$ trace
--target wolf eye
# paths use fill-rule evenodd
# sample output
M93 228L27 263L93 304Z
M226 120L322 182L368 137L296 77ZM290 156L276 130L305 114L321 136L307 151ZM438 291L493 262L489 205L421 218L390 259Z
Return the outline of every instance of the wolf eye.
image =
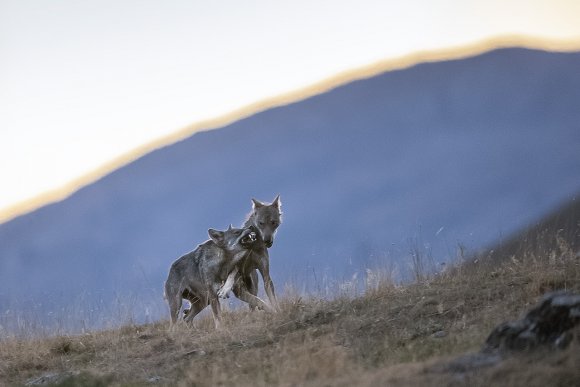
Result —
M240 235L241 234L241 230L238 230L234 232L234 235Z
M265 224L265 222L263 221L259 221L259 225L262 226L266 225Z
M275 221L271 221L271 223L273 226L277 226L279 224Z

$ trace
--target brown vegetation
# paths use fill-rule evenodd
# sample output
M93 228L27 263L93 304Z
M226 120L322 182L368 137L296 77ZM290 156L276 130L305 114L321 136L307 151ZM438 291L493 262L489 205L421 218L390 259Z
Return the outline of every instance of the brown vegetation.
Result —
M275 314L237 310L224 313L224 329L215 331L210 317L198 319L193 327L181 324L170 330L168 321L78 335L37 338L0 338L0 385L24 383L32 378L53 374L60 385L214 385L411 385L426 386L457 385L484 386L488 385L533 386L554 385L571 386L580 384L580 331L576 329L575 338L569 348L556 352L519 355L495 366L468 374L460 374L436 365L462 354L478 350L492 329L499 323L521 317L545 292L559 289L580 292L580 256L554 235L555 247L548 254L528 252L513 256L501 264L487 265L482 262L456 268L413 284L397 285L387 279L358 297L343 297L331 301L293 296L281 300L282 312Z

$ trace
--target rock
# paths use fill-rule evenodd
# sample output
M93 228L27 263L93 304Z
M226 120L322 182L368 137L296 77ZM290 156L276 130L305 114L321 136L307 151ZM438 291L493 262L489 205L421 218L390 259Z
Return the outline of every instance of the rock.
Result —
M568 331L580 322L580 296L566 292L553 292L545 295L538 306L529 311L523 319L513 322L502 323L494 329L487 339L482 350L484 352L491 352L496 351L505 352L529 350L539 347L555 349L562 349L567 347L573 338Z
M48 373L39 377L28 380L25 384L25 386L46 385L59 383L72 376L78 375L80 373L77 371L68 371L70 372L56 373Z
M509 356L525 351L529 352L539 348L554 350L566 349L574 337L570 330L580 323L580 295L564 292L552 292L543 296L538 306L529 311L523 319L498 325L490 334L479 352L463 355L449 362L437 364L429 368L428 371L435 372L451 372L460 378L466 373L497 365ZM434 332L434 337L439 332Z
M447 336L447 332L443 330L439 330L435 332L431 335L434 338L442 338Z
M192 356L205 356L206 354L206 352L202 350L198 349L194 349L186 352L182 355L185 357Z

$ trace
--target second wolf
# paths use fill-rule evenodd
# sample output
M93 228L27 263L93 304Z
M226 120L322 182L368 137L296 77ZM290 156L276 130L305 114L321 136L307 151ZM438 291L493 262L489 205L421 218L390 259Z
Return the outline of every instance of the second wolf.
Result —
M231 272L237 272L236 266L247 257L250 251L257 241L257 233L250 228L239 229L230 227L226 231L208 230L210 239L199 246L193 251L182 256L172 264L165 285L165 296L169 305L171 320L172 324L177 321L181 308L183 299L187 299L191 303L191 307L187 312L185 317L186 321L190 321L209 304L212 309L216 329L220 324L220 306L217 294L218 290Z
M276 298L274 286L269 270L269 257L268 248L272 247L276 232L281 223L281 203L279 194L270 204L264 203L252 198L253 207L244 224L244 228L250 227L257 230L257 241L253 246L251 252L238 266L239 271L232 271L224 285L217 294L223 297L232 289L236 297L248 303L251 309L269 309L279 310L279 306ZM258 276L256 270L262 275L265 291L270 303L271 307L258 297Z

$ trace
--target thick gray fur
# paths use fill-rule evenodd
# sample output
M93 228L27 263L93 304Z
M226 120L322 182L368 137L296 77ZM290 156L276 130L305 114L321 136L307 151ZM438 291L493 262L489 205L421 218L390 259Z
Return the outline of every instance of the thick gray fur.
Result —
M270 276L269 267L269 258L268 249L272 246L277 229L281 223L281 203L279 194L270 204L261 202L255 199L252 199L253 206L252 211L248 216L243 226L245 228L251 228L257 231L257 241L253 246L250 254L241 261L238 267L239 271L231 273L225 284L233 283L233 291L237 298L248 303L251 309L256 309L279 310L279 306L277 301L273 282ZM258 278L257 271L259 271L263 279L265 291L270 303L271 307L258 297ZM225 296L229 290L225 285L220 291L220 296Z
M179 316L183 299L187 299L191 303L191 307L185 316L185 320L189 322L208 305L211 305L216 329L220 324L220 306L217 291L231 272L237 272L236 266L247 257L252 248L257 242L257 234L248 228L240 229L230 227L225 231L220 231L209 229L208 233L211 239L199 245L195 250L184 255L175 261L171 266L168 277L165 283L165 297L169 305L171 320L172 324L176 322Z

